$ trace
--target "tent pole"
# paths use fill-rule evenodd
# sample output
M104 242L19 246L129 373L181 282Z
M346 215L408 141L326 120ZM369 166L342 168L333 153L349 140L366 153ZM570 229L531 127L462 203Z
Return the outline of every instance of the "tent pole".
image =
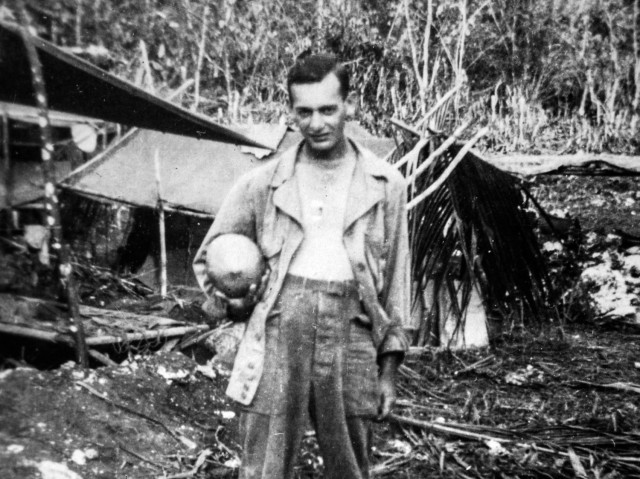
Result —
M14 211L12 206L13 202L13 164L10 157L9 130L9 117L5 108L2 114L2 141L3 163L3 172L5 180L5 184L7 207L7 220L6 227L8 231L15 228L14 219Z
M74 333L77 362L84 368L88 367L88 352L83 324L80 316L77 290L73 274L68 245L64 242L62 232L59 201L56 191L53 158L54 150L48 111L46 92L41 64L32 38L27 28L28 22L23 0L16 0L18 15L22 24L20 30L30 66L33 91L37 106L40 126L41 155L45 189L45 204L47 225L50 231L52 251L58 251L58 265L61 285L67 297L69 309L70 330Z
M159 154L157 147L154 153L155 172L158 198L159 227L160 253L160 293L163 298L165 298L167 294L167 262L166 245L165 212L162 197Z

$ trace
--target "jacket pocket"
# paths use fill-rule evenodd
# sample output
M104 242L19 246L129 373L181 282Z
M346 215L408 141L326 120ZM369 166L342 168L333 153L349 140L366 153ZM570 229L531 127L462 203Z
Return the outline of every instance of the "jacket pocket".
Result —
M365 251L366 259L376 287L376 291L379 295L385 286L385 282L384 280L387 263L389 248L382 237L372 232L368 232L365 236Z
M349 339L345 354L345 365L344 392L346 413L350 416L375 416L377 412L379 397L377 354L372 337L371 326L362 322L359 318L351 319L349 331Z

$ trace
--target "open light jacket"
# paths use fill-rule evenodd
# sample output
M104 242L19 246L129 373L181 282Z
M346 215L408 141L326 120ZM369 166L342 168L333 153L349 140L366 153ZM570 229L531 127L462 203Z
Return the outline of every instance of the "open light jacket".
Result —
M396 169L350 139L357 152L357 161L348 195L344 224L343 240L352 268L366 316L360 319L371 324L373 340L379 356L388 353L404 353L409 348L404 328L410 325L409 305L410 299L410 263L406 208L406 185L403 177ZM276 301L292 259L303 239L302 212L294 169L301 143L282 154L280 158L251 171L239 179L226 198L194 259L194 271L200 285L208 296L212 296L212 285L206 274L206 247L212 239L222 234L233 233L246 235L257 243L268 261L271 272L266 292L251 314L235 360L226 395L242 404L249 405L255 394L262 374L265 352L265 324Z

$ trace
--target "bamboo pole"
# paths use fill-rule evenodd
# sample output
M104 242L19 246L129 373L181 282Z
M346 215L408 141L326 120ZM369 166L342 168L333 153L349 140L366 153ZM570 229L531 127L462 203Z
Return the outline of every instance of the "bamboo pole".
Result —
M633 41L634 63L633 65L634 73L635 94L632 103L633 112L632 123L635 128L640 120L640 0L634 0L633 13Z
M41 64L31 35L28 31L28 21L23 0L16 0L18 16L22 25L20 30L30 66L32 83L39 116L42 166L45 186L45 206L47 217L47 226L50 232L52 250L58 252L58 266L60 277L60 283L66 295L69 307L70 330L75 334L76 359L79 365L84 368L88 367L88 354L83 325L79 313L79 304L76 287L71 264L69 250L63 239L60 214L59 200L56 192L53 159L54 150L51 131L51 125L49 119L47 98Z
M67 335L51 331L45 331L19 325L8 324L0 322L0 332L13 335L44 341L55 343L63 343L72 346L75 344L70 340Z
M163 298L165 298L167 294L167 266L166 243L166 233L164 205L163 206L161 183L160 162L158 149L156 147L154 154L154 159L156 182L158 199L157 203L159 219L160 260L160 293Z
M7 203L8 219L7 228L10 229L13 227L13 216L14 214L12 206L13 200L13 191L14 179L13 164L10 156L9 139L9 117L5 108L2 114L2 141L3 163L3 171L5 183L6 199Z
M389 420L396 423L424 429L431 432L448 436L483 442L490 441L495 441L501 443L513 443L514 440L506 438L479 433L467 430L461 427L453 427L441 423L419 420L414 418L393 414L389 414Z
M198 325L196 326L181 326L153 331L147 331L135 333L125 333L117 335L111 335L95 336L87 338L86 342L87 346L96 346L113 344L127 342L147 340L176 337L181 337L193 333L197 333L197 341L187 340L186 346L180 346L180 349L203 339L209 334L209 326L205 325ZM66 334L50 331L45 331L19 325L13 325L4 323L0 323L0 332L13 335L54 343L65 344L69 346L74 346L74 341L69 338ZM89 349L88 355L94 356Z
M120 335L115 335L95 336L87 339L87 344L90 346L94 346L128 342L156 339L181 336L191 333L206 332L210 327L206 325L199 325L197 326L185 326L170 328L154 331L148 331L136 333L128 333Z

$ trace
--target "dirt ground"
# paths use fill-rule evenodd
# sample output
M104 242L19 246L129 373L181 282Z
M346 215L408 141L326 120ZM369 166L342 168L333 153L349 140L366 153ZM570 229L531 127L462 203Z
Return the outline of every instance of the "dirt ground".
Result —
M401 372L395 420L375 426L374 477L413 478L550 478L573 477L605 479L640 477L640 356L637 345L640 331L634 322L575 314L540 329L494 337L490 347L466 352L429 351L408 358ZM157 353L128 354L119 366L93 368L83 373L70 362L51 370L35 369L19 357L0 365L0 479L197 478L237 477L239 447L237 443L238 411L224 397L226 378L207 365L208 356L201 351ZM591 246L582 248L583 258L572 258L581 268L596 262L595 254L628 255L629 246L618 237L606 237L616 229L640 235L636 214L640 214L640 180L624 178L539 177L531 184L535 195L548 209L580 219L584 237L592 230ZM321 477L322 460L317 456L313 433L306 435L298 469L298 477ZM2 342L16 340L4 335Z

